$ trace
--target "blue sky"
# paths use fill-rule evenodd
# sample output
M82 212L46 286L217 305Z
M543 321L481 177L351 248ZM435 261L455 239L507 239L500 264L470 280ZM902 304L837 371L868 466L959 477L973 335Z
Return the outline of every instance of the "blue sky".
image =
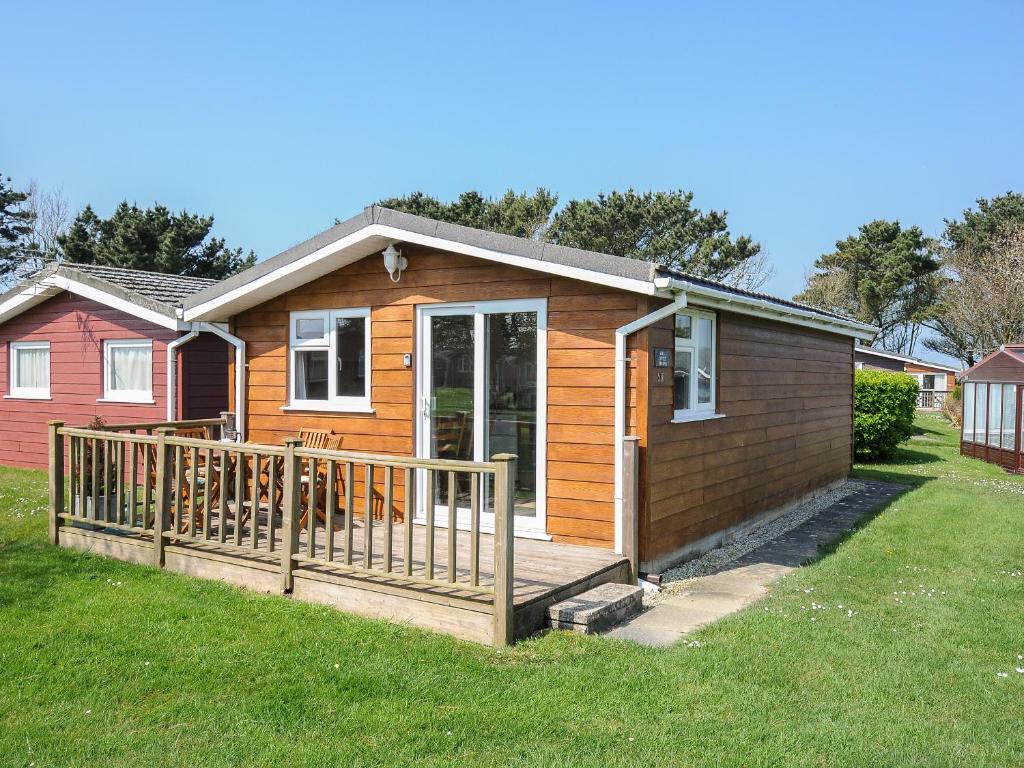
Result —
M496 196L506 189L552 188L564 201L612 189L690 189L698 206L728 210L732 232L750 234L768 249L778 272L768 289L787 297L799 290L813 259L872 218L895 218L933 233L977 198L1024 188L1024 99L1024 3L518 3L200 4L113 4L32 2L5 6L5 113L0 122L0 170L20 184L34 178L45 188L61 187L75 209L89 202L104 216L122 199L216 214L216 234L267 257L381 198L420 189L447 199L470 187Z

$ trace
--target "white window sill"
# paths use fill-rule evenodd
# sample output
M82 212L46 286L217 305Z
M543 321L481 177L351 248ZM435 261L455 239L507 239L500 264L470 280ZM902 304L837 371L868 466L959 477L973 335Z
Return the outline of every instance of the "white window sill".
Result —
M97 403L113 404L142 405L153 405L157 402L152 398L148 399L141 399L118 398L104 397L96 400Z
M282 406L281 410L287 412L330 413L345 413L365 415L370 415L375 414L375 409L369 406L361 407L353 406L333 405L327 401L322 404L311 404L289 405Z
M46 396L42 396L23 394L10 394L3 396L3 399L10 400L20 400L43 401L52 401L52 397L48 395Z
M673 418L670 423L678 424L679 423L687 423L700 421L717 419L726 417L727 414L715 412L697 412L689 414L678 415Z

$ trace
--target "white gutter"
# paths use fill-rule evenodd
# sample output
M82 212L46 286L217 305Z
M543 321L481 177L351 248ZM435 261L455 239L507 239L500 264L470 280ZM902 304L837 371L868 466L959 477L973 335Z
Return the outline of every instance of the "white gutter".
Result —
M193 330L186 334L176 339L167 344L167 402L166 406L167 420L172 422L176 420L177 356L178 348L191 341L199 335L199 331Z
M178 348L193 340L202 332L209 332L223 339L235 348L235 403L236 425L239 441L243 440L245 408L245 341L227 331L219 324L204 322L191 323L192 330L185 335L167 344L167 421L176 421L176 392L177 372L176 357Z
M245 341L229 332L218 323L201 322L191 324L194 329L211 333L225 340L235 348L235 399L236 428L239 442L244 442L245 418L246 409L245 374L246 368Z
M626 425L626 364L628 360L626 353L626 342L628 336L647 327L687 306L687 297L685 292L679 291L674 294L672 302L615 330L615 380L614 403L614 520L615 552L621 554L623 547L622 535L623 527L623 490L622 474L623 448Z
M866 341L872 340L879 329L858 321L827 317L815 311L782 305L769 300L735 294L729 291L694 284L679 278L657 278L654 283L660 288L665 287L678 291L684 291L691 297L704 300L697 303L711 307L721 307L737 313L779 320L788 323L842 334Z

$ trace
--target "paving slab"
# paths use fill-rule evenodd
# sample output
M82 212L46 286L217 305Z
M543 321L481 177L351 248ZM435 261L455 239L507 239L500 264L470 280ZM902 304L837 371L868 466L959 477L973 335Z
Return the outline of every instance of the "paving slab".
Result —
M818 557L822 549L856 526L858 522L879 509L909 487L877 481L858 481L859 488L790 530L719 567L715 572L678 582L669 586L654 605L636 617L610 630L606 635L654 647L668 646L690 633L748 606L768 594L770 585L786 574Z

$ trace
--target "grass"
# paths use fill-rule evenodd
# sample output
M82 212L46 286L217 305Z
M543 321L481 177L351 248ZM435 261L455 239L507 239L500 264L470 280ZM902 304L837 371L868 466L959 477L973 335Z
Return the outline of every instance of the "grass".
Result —
M551 634L502 652L313 606L50 547L45 544L45 482L41 472L0 469L0 761L5 766L233 766L508 765L623 766L1018 765L1024 763L1024 675L1015 672L1024 649L1024 548L1021 544L1024 483L987 464L958 457L954 434L937 418L921 418L918 435L891 464L858 468L858 475L911 483L915 487L816 563L787 578L761 603L698 633L700 644L657 651L599 638Z

